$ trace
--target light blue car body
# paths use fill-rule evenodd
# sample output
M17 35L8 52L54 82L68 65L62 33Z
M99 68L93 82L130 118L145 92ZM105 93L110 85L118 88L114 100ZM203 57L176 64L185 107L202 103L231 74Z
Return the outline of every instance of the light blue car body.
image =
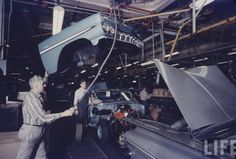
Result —
M76 23L71 26L64 29L59 33L55 35L54 35L42 42L38 45L39 51L44 68L48 71L49 74L53 74L53 73L57 72L58 67L58 63L60 55L61 52L64 47L74 41L80 39L86 39L90 41L93 45L97 45L100 39L106 38L113 39L114 33L109 32L109 26L112 26L112 31L114 31L114 27L115 25L114 20L111 19L99 13L92 15ZM119 41L129 43L141 48L144 44L139 40L140 39L132 34L132 29L131 27L124 24L118 24L117 39Z

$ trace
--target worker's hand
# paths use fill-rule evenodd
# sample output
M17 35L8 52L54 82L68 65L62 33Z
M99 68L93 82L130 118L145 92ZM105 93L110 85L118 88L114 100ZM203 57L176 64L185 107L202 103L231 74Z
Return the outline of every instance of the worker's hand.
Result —
M72 114L74 114L76 110L76 108L74 107L72 107L67 110L71 111Z
M61 113L61 117L72 116L74 114L75 110L75 108L73 107L71 108L70 108Z
M45 76L46 78L50 75L48 75L48 71L46 70L44 74L44 78Z
M80 112L76 109L74 113L76 115L80 114L78 113Z

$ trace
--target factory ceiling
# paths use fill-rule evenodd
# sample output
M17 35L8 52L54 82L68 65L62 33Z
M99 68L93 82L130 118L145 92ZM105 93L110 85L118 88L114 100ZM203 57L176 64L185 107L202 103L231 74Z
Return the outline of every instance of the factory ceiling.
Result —
M236 0L196 0L195 5L199 5L200 1L205 2L204 7L200 8L193 14L192 5L193 0L113 0L119 21L135 28L136 32L144 42L144 50L141 55L128 57L129 62L142 61L146 61L155 58L161 58L162 60L179 68L185 69L196 66L217 64L227 72L230 68L235 67L236 37ZM63 24L63 29L76 22L92 14L100 12L111 16L112 4L110 0L12 0L6 1L5 18L10 27L6 30L9 39L8 43L10 47L8 51L8 57L17 62L19 58L26 59L30 65L35 65L29 59L39 58L35 51L37 48L37 44L51 36L52 29L52 13L54 5L61 5L65 10L65 14ZM127 70L133 73L135 68L125 69L124 75ZM192 18L194 14L197 14L196 18ZM41 64L38 60L37 64ZM196 30L194 33L194 27Z

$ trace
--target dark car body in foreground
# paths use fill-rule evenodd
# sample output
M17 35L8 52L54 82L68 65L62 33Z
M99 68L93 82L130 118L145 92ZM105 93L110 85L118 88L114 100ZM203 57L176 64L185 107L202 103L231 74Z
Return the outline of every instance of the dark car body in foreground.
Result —
M236 101L236 90L234 86L223 74L216 66L206 66L190 69L185 71L181 71L157 60L153 60L166 83L184 118L172 125L167 125L160 123L143 119L137 119L131 118L123 119L127 122L133 124L136 128L128 131L121 135L120 139L122 147L128 148L129 154L132 158L138 159L145 158L172 159L170 158L181 159L222 158L235 158L236 130L235 126L236 122L236 109L235 105Z
M88 124L90 127L94 127L97 129L97 133L98 137L101 141L107 141L113 133L120 133L122 132L119 132L122 128L118 130L119 126L123 127L119 119L122 118L133 115L138 116L140 117L144 115L145 112L144 105L137 102L137 101L133 96L131 92L126 90L112 89L95 89L97 90L92 90L89 94L93 97L94 103L90 102L88 109ZM122 115L120 118L115 116L116 112L118 115L118 113ZM100 100L97 103L96 100ZM123 116L125 114L128 116ZM90 100L92 101L91 98L90 96Z

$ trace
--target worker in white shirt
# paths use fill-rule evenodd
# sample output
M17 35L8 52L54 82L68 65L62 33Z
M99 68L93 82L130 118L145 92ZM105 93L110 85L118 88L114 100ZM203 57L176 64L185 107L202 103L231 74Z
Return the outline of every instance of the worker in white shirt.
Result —
M149 106L149 99L151 98L151 94L149 93L148 92L146 87L144 87L141 91L139 96L140 96L141 103L144 104L145 108L145 113L146 115L150 115Z
M80 80L80 88L78 88L75 92L74 97L74 101L73 103L77 110L77 112L76 114L78 115L76 121L77 119L76 130L76 140L81 140L84 136L84 132L87 121L88 111L88 103L89 97L86 89L87 87L86 81L84 80Z

